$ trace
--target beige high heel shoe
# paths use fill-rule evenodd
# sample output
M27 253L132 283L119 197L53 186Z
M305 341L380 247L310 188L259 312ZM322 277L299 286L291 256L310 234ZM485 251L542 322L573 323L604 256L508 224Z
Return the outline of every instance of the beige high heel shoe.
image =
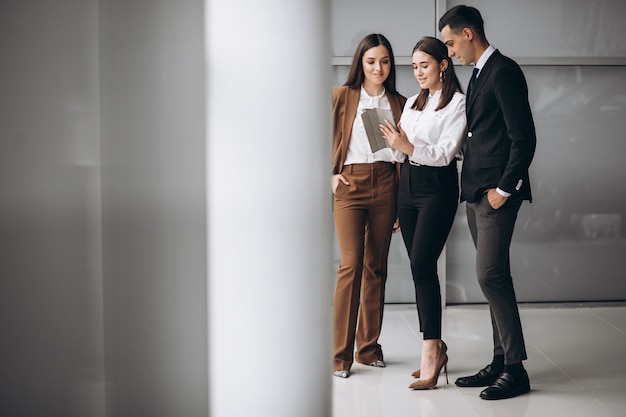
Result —
M447 347L446 343L442 340L441 341L440 348L443 353L447 353ZM415 378L419 378L421 374L420 369L415 370L411 375Z
M445 354L440 346L438 354L437 365L435 371L434 376L428 379L419 379L411 384L409 388L413 390L419 390L432 389L436 387L439 375L443 367L446 378L446 384L449 384L447 368L448 357L446 353Z

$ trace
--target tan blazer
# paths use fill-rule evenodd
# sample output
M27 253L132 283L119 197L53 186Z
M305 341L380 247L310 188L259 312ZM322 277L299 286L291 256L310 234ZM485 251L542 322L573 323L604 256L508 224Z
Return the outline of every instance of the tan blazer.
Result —
M360 89L343 86L339 86L332 89L332 98L333 102L332 119L333 127L334 131L332 161L333 167L333 174L341 173L346 157L351 136L351 132L356 114L361 93ZM396 125L399 121L406 101L405 97L399 94L393 94L387 93L387 95Z

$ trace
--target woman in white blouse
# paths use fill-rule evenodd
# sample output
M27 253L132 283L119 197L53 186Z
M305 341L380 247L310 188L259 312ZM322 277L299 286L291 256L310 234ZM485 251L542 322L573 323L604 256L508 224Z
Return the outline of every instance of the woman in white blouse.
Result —
M459 200L458 177L456 160L461 148L466 126L465 97L444 43L434 37L424 37L415 46L412 56L414 75L421 88L420 93L408 99L396 131L392 124L381 125L381 131L393 149L403 152L407 157L402 166L398 195L398 213L403 239L409 255L415 289L420 328L423 338L420 369L412 374L419 379L410 385L410 389L430 389L436 386L439 374L443 368L447 378L447 347L441 339L441 295L437 271L437 261L446 241L454 219Z
M390 111L395 123L399 122L406 99L396 91L394 56L390 43L382 34L370 34L359 42L345 85L332 88L333 110L333 143L331 187L334 196L333 201L334 219L341 259L337 274L333 311L334 327L334 376L348 378L354 360L367 365L378 367L385 367L382 348L378 341L382 325L388 254L396 213L398 178L396 161L402 154L387 147L380 149L370 147L362 115L368 109L382 109Z

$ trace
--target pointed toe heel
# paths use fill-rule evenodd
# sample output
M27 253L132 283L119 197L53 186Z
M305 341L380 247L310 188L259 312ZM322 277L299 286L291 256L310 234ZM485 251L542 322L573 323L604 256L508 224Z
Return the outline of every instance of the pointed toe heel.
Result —
M443 353L447 353L448 348L446 344L443 340L441 340L441 344L440 346L441 350ZM420 378L421 372L421 371L422 370L418 369L411 374L414 378Z
M447 367L448 359L448 355L440 349L438 357L438 363L433 377L426 379L419 379L411 384L410 384L409 388L413 390L420 390L433 389L436 387L438 378L443 368L446 378L446 384L449 384L448 377Z

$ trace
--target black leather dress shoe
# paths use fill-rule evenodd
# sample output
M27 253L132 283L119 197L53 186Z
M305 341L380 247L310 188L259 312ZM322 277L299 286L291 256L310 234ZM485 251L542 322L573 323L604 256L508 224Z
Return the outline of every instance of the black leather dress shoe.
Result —
M455 384L460 387L478 387L489 386L493 384L501 373L501 371L495 371L490 363L484 368L480 370L477 374L471 376L461 377L456 380Z
M524 371L519 375L514 376L508 372L503 372L492 385L485 389L480 394L480 398L487 400L497 400L515 397L530 392L530 385L528 376L525 370L521 370Z

